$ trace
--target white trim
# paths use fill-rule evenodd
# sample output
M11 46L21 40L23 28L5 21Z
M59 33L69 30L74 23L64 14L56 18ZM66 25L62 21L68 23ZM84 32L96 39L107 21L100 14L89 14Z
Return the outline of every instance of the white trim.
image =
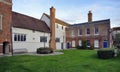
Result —
M98 34L95 34L95 28L99 28L97 27L94 27L94 35L99 35L99 29L98 30Z
M82 36L84 35L79 35L79 30L81 29L78 29L78 36Z
M1 22L0 25L0 30L2 30L2 21L3 15L0 15Z

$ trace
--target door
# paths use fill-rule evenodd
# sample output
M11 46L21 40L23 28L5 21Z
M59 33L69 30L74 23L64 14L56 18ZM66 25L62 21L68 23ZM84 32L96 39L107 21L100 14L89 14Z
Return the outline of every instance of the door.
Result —
M104 41L103 44L103 48L107 48L108 46L108 41Z
M8 54L10 52L9 49L9 42L3 42L3 54Z
M69 50L70 46L70 43L68 41L67 43L67 47Z
M61 49L65 49L63 47L63 43L61 43Z

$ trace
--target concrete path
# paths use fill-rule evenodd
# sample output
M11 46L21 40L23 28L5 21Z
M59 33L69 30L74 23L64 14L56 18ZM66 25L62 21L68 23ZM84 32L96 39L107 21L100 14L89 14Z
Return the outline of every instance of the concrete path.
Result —
M41 56L45 56L56 55L60 55L65 53L61 52L55 52L48 54L38 54L35 52L30 52L28 53L23 53L17 54L13 54L13 56L22 55L28 55ZM0 55L0 57L12 56L12 54L6 54L4 55Z

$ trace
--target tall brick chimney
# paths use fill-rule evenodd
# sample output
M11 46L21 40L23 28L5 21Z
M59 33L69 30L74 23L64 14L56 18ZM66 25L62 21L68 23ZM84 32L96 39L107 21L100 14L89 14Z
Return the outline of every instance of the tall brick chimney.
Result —
M88 22L92 22L92 13L93 12L89 11L88 16Z
M54 51L56 49L56 45L55 34L55 9L56 8L52 7L50 9L50 28L51 32L50 37L50 49L51 47Z

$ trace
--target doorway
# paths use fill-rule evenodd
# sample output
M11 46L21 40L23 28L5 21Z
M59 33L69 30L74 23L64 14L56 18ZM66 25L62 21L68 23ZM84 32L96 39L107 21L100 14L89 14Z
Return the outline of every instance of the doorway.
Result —
M108 41L104 41L103 44L103 48L107 48L108 46Z
M67 43L67 47L69 50L70 46L70 43L68 41Z
M3 42L3 54L9 54L10 50L9 42Z

